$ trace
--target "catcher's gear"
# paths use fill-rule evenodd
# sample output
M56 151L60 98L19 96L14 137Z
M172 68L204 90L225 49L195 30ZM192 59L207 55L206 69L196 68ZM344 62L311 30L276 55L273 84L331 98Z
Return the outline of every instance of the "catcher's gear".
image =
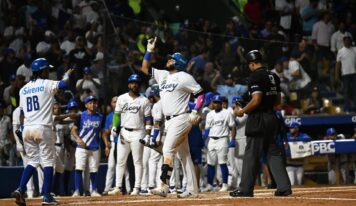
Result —
M184 71L186 69L188 61L187 60L181 53L177 52L169 56L174 60L174 65L173 65L177 70Z
M260 51L258 50L253 50L249 52L248 52L245 58L246 58L247 62L247 63L256 62L261 62L262 60L262 55Z
M31 68L33 72L35 72L50 68L54 67L48 63L47 59L43 58L39 58L35 60L34 60L31 65Z

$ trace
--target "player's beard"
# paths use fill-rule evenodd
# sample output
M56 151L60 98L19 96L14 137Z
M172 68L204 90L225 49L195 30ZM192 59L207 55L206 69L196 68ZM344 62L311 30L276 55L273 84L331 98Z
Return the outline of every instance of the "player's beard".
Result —
M169 71L174 71L175 69L176 68L172 65L168 66L166 66L166 70Z
M139 95L139 89L138 88L136 89L131 89L130 87L129 91L137 96Z

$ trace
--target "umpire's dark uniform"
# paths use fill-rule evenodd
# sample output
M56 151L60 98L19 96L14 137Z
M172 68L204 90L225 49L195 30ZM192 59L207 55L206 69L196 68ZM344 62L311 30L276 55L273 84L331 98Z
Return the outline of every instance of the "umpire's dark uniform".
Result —
M272 174L275 179L277 186L276 196L285 196L291 194L291 185L286 170L282 156L282 152L277 142L278 129L279 125L276 115L273 109L274 106L278 100L280 91L280 81L277 75L271 73L264 67L260 67L262 56L260 52L256 50L248 52L246 58L253 73L250 76L248 87L250 95L254 98L253 95L260 93L261 97L260 103L255 105L254 107L248 105L239 112L248 112L248 117L245 130L247 138L247 143L243 162L241 182L238 189L230 193L230 196L235 197L249 197L253 196L253 191L257 174L259 170L260 159L263 152L267 153L267 160L271 170ZM253 62L255 65L250 66Z

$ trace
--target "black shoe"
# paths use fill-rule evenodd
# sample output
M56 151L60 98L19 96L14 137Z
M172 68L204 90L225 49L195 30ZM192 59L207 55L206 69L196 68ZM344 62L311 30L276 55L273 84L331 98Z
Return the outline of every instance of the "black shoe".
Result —
M26 206L26 204L24 194L21 190L20 188L17 189L10 195L15 198L16 198L16 199L15 203L20 206Z
M276 184L270 183L272 184L268 184L267 187L267 189L276 189L277 188Z
M292 190L282 191L280 191L276 190L274 194L276 196L287 196L292 194Z
M235 190L231 192L228 194L232 197L253 197L253 194L251 193L244 193L238 190Z

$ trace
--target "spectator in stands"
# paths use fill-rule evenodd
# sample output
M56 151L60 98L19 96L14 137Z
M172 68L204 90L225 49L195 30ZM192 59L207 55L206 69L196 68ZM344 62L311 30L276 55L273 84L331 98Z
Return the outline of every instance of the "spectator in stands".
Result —
M320 12L317 7L318 7L318 0L310 0L310 3L302 9L301 16L303 20L303 36L309 40L312 34L313 26L318 20L319 14Z
M64 40L60 45L61 50L64 50L65 52L65 54L69 54L75 47L76 45L75 40L75 36L73 31L71 30L69 30L67 34L64 38Z
M341 78L343 85L344 106L344 110L348 113L351 109L351 103L352 101L355 106L356 104L356 51L356 47L353 47L351 37L345 35L344 40L344 46L338 51L336 59L337 62L336 65L335 77L336 81L339 81L340 69L341 71Z
M55 35L51 30L48 30L44 32L44 37L43 41L38 42L36 46L36 52L38 56L42 57L46 56L47 52L51 49L52 43L52 41Z
M304 114L308 114L311 115L323 112L323 102L321 97L320 96L318 87L314 86L312 89L310 97L309 94L306 99L301 100L301 110L302 110Z
M193 73L198 70L203 70L205 65L208 63L209 57L209 50L207 48L203 48L198 56L193 57L189 62L188 64L189 66L187 69L187 70L189 73Z
M4 52L4 57L2 61L0 63L1 73L2 81L3 81L5 85L9 85L10 76L13 74L16 74L16 71L19 66L19 62L18 59L16 59L14 50L10 48L6 48L3 52Z
M76 84L76 88L82 102L84 102L84 99L88 96L92 95L93 96L99 96L99 90L101 86L101 83L99 79L92 76L92 72L90 68L89 67L85 67L84 70L84 74L83 78L78 80Z
M338 31L334 32L331 37L331 51L336 55L339 50L344 46L344 37L346 36L350 36L351 38L351 33L347 32L346 30L346 26L344 22L340 22Z
M262 23L262 7L259 1L257 0L248 0L248 1L245 5L243 9L244 13L246 16L248 21L249 21L254 24L258 24L257 25Z
M347 155L345 154L328 154L328 178L329 184L339 184L340 180L340 172L341 174L341 180L343 184L348 184L349 182L349 173L347 161ZM336 130L333 128L328 128L326 131L326 136L323 138L326 140L332 140L334 141L340 139L345 139L345 138L344 134L337 134Z
M302 185L303 181L304 173L304 164L306 163L306 159L305 158L301 158L293 159L291 157L287 157L287 161L286 168L288 175L292 185ZM299 129L300 125L298 123L294 122L290 125L289 130L287 134L287 144L289 145L285 145L285 147L288 151L290 147L289 143L290 144L294 144L291 142L300 142L300 141L304 142L308 142L312 140L311 137L304 133L301 133Z
M280 21L279 25L285 30L288 31L291 29L292 23L292 16L294 8L294 6L292 2L285 0L275 0L275 8L278 12L280 16Z
M23 64L17 68L16 75L20 75L24 77L26 83L29 82L32 75L31 65L32 59L32 57L30 53L26 53L23 58L24 60Z
M9 154L11 146L10 135L11 137L11 122L10 118L6 115L4 113L5 105L1 99L0 102L0 166L3 166L8 164L7 157L5 156L9 156Z
M281 90L282 90L284 94L289 95L289 89L288 87L289 79L287 79L284 75L284 67L288 67L283 65L284 64L288 64L289 60L288 61L288 57L284 56L280 58L279 58L275 65L274 69L271 70L271 72L275 73L280 79L280 84Z
M296 59L307 73L308 73L313 80L317 80L318 75L317 72L317 67L312 64L313 51L312 50L308 44L307 40L303 38L299 38L298 42L298 46L293 49L291 53L291 56L294 56Z

